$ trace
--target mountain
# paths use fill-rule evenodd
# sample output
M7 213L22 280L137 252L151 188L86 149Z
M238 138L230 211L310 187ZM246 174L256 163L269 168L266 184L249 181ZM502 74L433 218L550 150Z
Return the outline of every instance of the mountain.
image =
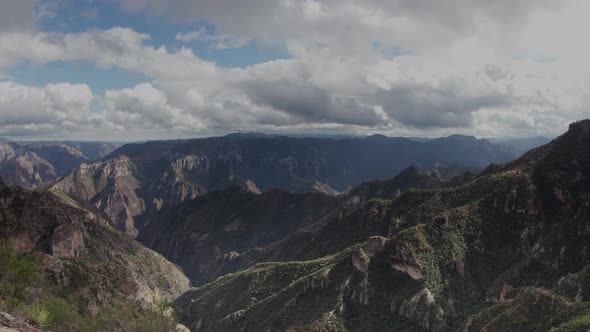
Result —
M442 181L434 174L410 168L397 179L367 183L333 199L336 208L328 212L310 210L315 220L282 233L283 238L263 247L224 255L231 248L232 240L226 242L221 228L231 224L233 217L214 218L202 213L186 219L169 218L159 241L166 244L168 234L209 238L219 249L220 259L226 259L235 269L211 282L187 292L173 303L181 322L195 331L225 331L298 330L357 331L409 330L440 331L453 330L476 331L580 331L590 328L590 266L588 222L590 218L590 119L571 124L567 133L511 162L492 165L476 176L461 176L459 180ZM234 229L247 228L260 219L241 219ZM216 220L214 228L201 227L205 220ZM305 211L305 203L299 203L292 211ZM402 189L413 186L411 178L423 189ZM203 202L194 204L196 210L211 211L198 206ZM239 218L242 209L230 209ZM173 252L181 253L185 246L177 246ZM273 223L281 223L284 217L277 217Z
M540 146L546 144L553 139L549 137L539 136L537 137L513 138L488 138L489 141L506 147L506 148L511 150L520 155L532 149Z
M338 197L317 193L290 193L280 189L274 189L263 193L250 191L243 187L229 186L224 190L216 191L185 201L177 206L166 207L155 213L146 221L138 239L143 244L161 253L173 262L180 265L195 284L202 284L228 272L234 272L240 265L232 266L232 263L237 262L240 255L249 255L315 222L335 209L341 201Z
M231 185L223 190L210 192L202 196L186 200L178 205L163 208L145 218L138 240L182 267L195 285L200 285L230 272L234 272L257 262L293 259L292 255L305 254L312 257L343 248L355 241L361 241L374 234L393 232L396 226L382 223L380 207L412 188L426 189L437 188L456 184L456 180L446 181L436 173L424 171L412 165L392 179L367 182L339 196L328 195L320 193L291 193L277 188L263 193L250 190L245 185ZM355 221L369 218L376 220L374 224L363 224ZM310 241L302 239L310 236L314 237Z
M0 143L0 175L7 184L14 185L18 185L26 188L30 188L54 181L60 176L78 166L83 162L88 162L94 159L99 158L113 151L117 146L109 143L92 142L14 142L3 140Z
M301 180L317 180L337 190L344 190L348 187L357 185L364 181L389 178L412 164L425 169L433 168L435 164L446 165L457 163L464 166L484 167L491 163L512 160L512 153L485 140L479 140L473 137L456 135L432 140L427 142L418 142L402 138L393 138L377 135L364 138L338 139L298 138L271 136L227 135L229 136L180 141L162 141L139 144L126 144L111 154L110 158L125 155L138 164L151 163L152 168L144 171L160 173L173 161L186 163L189 168L188 179L208 189L220 189L219 184L225 182L228 177L233 176L252 180L264 191L277 187L287 189L297 186Z
M111 142L77 141L20 141L19 144L31 146L35 148L53 146L67 146L79 151L89 160L95 160L100 159L111 153L125 143L123 142Z
M161 304L172 300L189 288L189 281L182 271L160 255L146 248L110 227L101 217L81 208L72 200L62 193L43 189L28 190L0 184L0 266L0 310L8 309L28 315L41 324L46 323L54 330L73 330L80 331L115 330L119 327L124 330L145 330L138 326L136 319L153 322L149 320L159 315L157 311ZM2 314L0 324L5 324L2 319L8 319L7 323L19 321ZM39 314L45 310L44 318Z
M278 136L233 134L227 136L201 139L162 141L126 144L101 160L91 163L84 163L61 178L55 186L73 197L88 208L96 209L116 227L135 237L140 232L142 220L166 206L174 206L212 191L221 190L234 178L253 181L263 193L277 187L294 192L320 192L334 195L368 180L385 179L395 175L410 165L415 165L422 168L456 169L456 165L471 168L482 168L493 162L509 161L514 154L485 140L459 135L419 142L403 138L392 138L376 135L364 138L331 139L327 138L298 138Z
M485 158L506 152L490 143L459 135L419 143L414 151L401 150L397 155L414 159L394 176L338 186L338 171L309 173L324 176L308 177L297 168L282 168L285 148L292 158L288 165L304 165L310 154L319 170L343 158L331 145L360 144L345 158L367 160L372 148L398 144L383 136L345 140L323 140L314 147L304 139L244 135L202 140L152 142L124 146L98 162L84 162L64 175L53 185L26 189L0 184L0 301L0 327L61 330L185 331L171 316L194 331L455 331L582 331L590 328L590 230L590 119L574 123L564 135L509 162L492 164L477 173ZM16 159L20 148L9 144L0 155L6 160ZM299 192L274 187L268 183L289 184ZM361 165L346 169L360 178ZM384 163L390 155L372 156ZM469 155L459 163L460 150ZM189 289L189 279L199 287ZM369 165L376 171L383 165Z

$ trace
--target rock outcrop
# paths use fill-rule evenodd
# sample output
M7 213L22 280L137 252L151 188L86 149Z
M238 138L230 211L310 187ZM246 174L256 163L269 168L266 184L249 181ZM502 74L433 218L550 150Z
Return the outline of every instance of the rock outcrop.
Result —
M22 318L16 317L6 312L0 311L0 332L42 332L38 327L34 326L27 322Z
M11 244L15 253L32 255L38 263L47 283L58 289L63 289L63 294L79 294L75 298L84 314L92 315L106 307L117 304L147 308L155 307L163 302L172 300L188 289L190 282L180 269L160 255L142 246L125 235L111 228L101 217L61 199L63 194L41 190L27 190L5 187L0 190L0 241L6 241Z

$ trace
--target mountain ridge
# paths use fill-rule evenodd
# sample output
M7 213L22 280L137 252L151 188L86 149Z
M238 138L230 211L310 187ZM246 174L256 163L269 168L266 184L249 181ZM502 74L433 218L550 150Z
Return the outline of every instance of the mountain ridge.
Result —
M413 163L423 168L448 167L458 164L474 168L486 166L489 162L508 161L512 154L486 141L470 137L459 136L424 142L417 142L402 138L363 138L343 139L293 138L281 136L239 135L230 135L221 137L126 144L99 161L83 164L58 180L55 186L82 202L89 208L98 208L117 227L135 237L142 227L140 219L145 219L166 205L173 206L211 191L220 190L233 178L252 180L262 192L275 188L282 188L296 192L318 191L334 195L367 180L389 178ZM112 175L104 176L108 171L100 169L117 160L124 160L129 172L123 176ZM90 198L80 194L80 188L93 187L94 180L100 178L105 185ZM95 170L89 173L81 170Z
M462 329L472 331L488 328L501 331L520 330L547 330L558 327L564 331L577 331L590 327L585 321L590 293L586 286L590 261L586 251L590 244L585 225L590 215L590 119L571 124L569 131L546 145L530 151L514 161L493 166L464 183L448 187L408 190L397 198L352 196L347 203L352 218L338 217L324 221L287 241L281 241L270 247L272 262L248 265L242 270L185 293L174 303L181 321L190 327L204 331L239 327L243 330L288 329L371 330L397 329L437 331ZM377 226L362 240L353 236L370 225Z

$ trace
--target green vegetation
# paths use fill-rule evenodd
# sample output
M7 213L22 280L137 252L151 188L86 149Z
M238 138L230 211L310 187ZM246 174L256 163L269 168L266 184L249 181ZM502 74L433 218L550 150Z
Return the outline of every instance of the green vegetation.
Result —
M105 331L120 329L131 332L136 331L156 332L172 330L176 323L173 317L169 318L164 315L164 311L170 304L161 302L155 309L145 310L128 303L112 304L102 307L95 316L80 312L80 304L83 299L70 289L63 289L43 279L34 258L28 255L17 255L5 241L0 246L0 309L23 313L38 324L42 328L48 328L58 331L67 331L71 330L84 332ZM73 273L73 283L82 283L82 280L75 281L77 274ZM80 272L79 278L85 279Z
M565 332L590 331L590 308L586 305L584 309L577 313L573 315L573 317L563 323L559 327L561 331Z
M5 242L0 242L0 298L10 305L13 305L24 298L26 289L34 285L40 281L40 274L33 258L29 256L23 256L15 255L10 246Z
M369 199L368 202L373 203L382 204L384 205L391 204L392 200L391 199L387 199L375 197Z
M587 311L579 317L565 323L560 324L569 317L575 316L575 312L579 311L579 304L576 304L561 296L550 291L544 289L532 287L528 287L519 290L514 298L506 300L481 311L472 317L469 331L478 331L484 328L494 331L548 331L553 327L561 325L564 329L558 331L586 331L586 329L580 329L588 319L583 315L589 315Z
M28 313L32 319L38 323L41 328L47 328L53 326L54 322L53 316L47 308L38 304L33 305L24 307L24 311Z

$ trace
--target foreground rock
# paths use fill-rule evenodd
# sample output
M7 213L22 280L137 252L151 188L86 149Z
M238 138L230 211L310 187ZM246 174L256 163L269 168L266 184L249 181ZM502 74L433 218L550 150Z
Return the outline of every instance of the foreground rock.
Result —
M114 306L133 307L149 310L176 298L189 287L189 281L182 271L163 257L132 240L124 234L114 230L102 218L78 206L64 194L56 191L30 190L0 186L0 241L7 241L16 255L31 255L38 265L44 281L43 287L49 287L52 298L57 295L58 300L78 308L80 314L84 316L94 316ZM41 295L34 295L33 299L44 296L45 291L41 288Z
M27 322L22 318L18 318L6 312L0 311L0 332L42 332L39 328L34 326Z

